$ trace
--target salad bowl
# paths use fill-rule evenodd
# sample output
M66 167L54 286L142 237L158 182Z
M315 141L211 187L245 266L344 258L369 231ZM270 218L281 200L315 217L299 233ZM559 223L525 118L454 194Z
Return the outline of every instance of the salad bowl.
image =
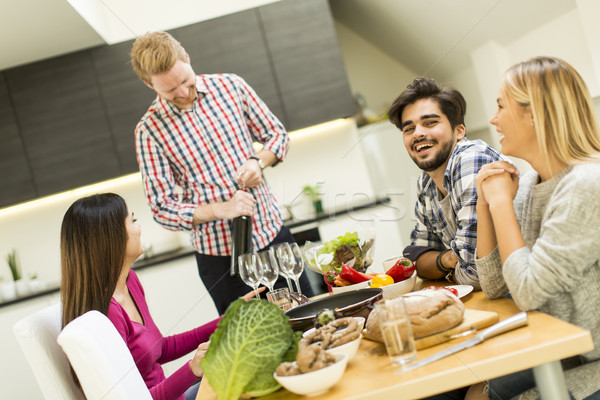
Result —
M340 380L346 368L348 360L348 356L343 353L334 353L336 360L334 364L318 370L302 374L289 376L278 376L275 371L273 376L279 384L289 391L296 394L312 396L326 392Z

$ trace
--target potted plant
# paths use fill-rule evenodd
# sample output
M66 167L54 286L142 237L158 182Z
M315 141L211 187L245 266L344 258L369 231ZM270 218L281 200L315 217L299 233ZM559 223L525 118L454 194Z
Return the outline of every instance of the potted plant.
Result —
M29 286L30 293L36 293L44 289L45 289L45 282L39 279L37 273L33 273L29 275L28 287Z
M12 275L15 288L17 296L24 296L29 293L29 289L26 281L22 279L22 274L17 255L17 251L18 250L14 249L10 252L9 252L6 258L8 264Z
M0 276L0 300L6 301L14 299L16 296L16 292L15 288L14 281L10 280L9 281L5 281L3 276Z
M304 186L303 193L309 196L312 202L315 211L317 215L324 212L323 208L320 190L321 186L318 184L313 186L309 185Z

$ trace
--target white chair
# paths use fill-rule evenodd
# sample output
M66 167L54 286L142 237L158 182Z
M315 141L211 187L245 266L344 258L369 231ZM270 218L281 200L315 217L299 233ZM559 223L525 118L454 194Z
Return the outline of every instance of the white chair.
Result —
M62 320L62 308L59 302L22 319L13 326L14 333L22 349L46 400L85 400L82 392L76 385L72 376L68 360L64 353L57 343L57 338L61 330Z
M110 320L103 314L97 311L90 311L68 323L58 337L58 343L63 349L77 374L79 381L88 400L124 400L134 399L139 400L152 399L149 391L146 386L124 341Z

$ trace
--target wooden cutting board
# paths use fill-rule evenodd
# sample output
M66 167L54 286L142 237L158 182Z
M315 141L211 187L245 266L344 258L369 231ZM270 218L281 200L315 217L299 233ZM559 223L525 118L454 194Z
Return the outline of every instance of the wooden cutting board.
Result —
M419 350L443 343L449 340L451 336L465 332L474 328L480 330L493 324L499 321L499 315L495 312L485 311L469 309L465 309L465 311L462 323L455 327L445 331L432 335L420 338L415 340L416 349ZM368 335L365 329L363 332L363 337L373 341Z

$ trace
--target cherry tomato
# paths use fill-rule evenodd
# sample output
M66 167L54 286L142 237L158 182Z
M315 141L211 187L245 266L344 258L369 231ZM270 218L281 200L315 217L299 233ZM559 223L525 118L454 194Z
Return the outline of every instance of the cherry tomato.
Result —
M430 286L425 289L432 290L438 290L442 289L450 291L453 294L457 297L459 297L459 293L458 293L457 289L456 289L452 287L446 287L442 286L440 287L434 286Z
M386 274L378 274L372 279L370 287L374 288L378 288L389 285L394 283L394 279L390 276Z

